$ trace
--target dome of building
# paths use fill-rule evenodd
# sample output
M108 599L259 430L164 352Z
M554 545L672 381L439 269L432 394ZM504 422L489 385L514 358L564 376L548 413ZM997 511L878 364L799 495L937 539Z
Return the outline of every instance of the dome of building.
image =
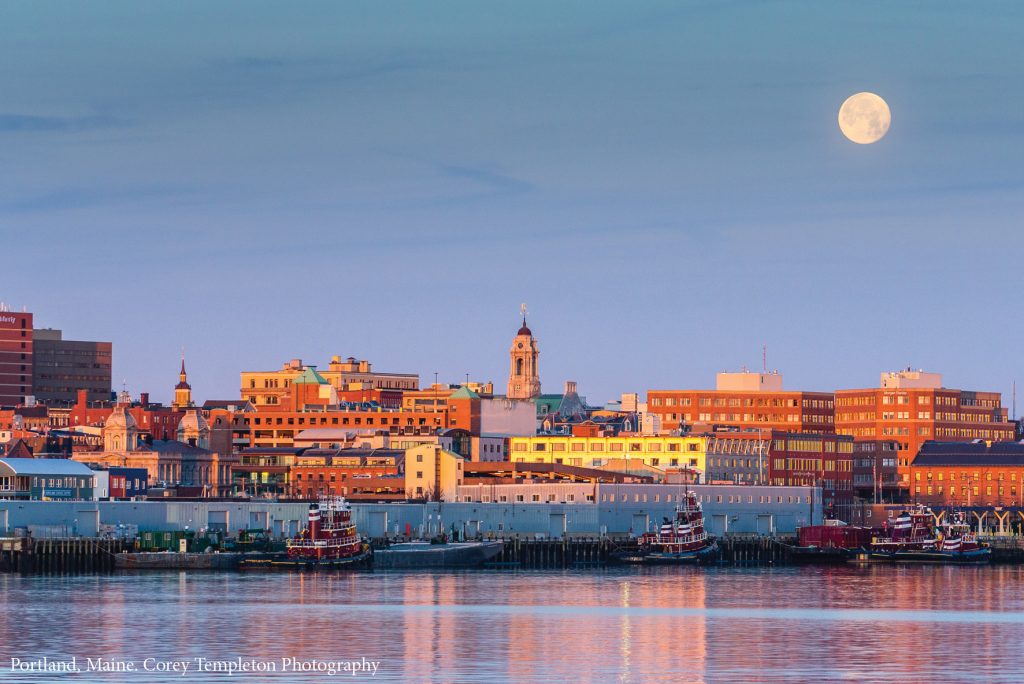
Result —
M521 335L532 336L532 331L526 325L524 320L524 322L520 329L518 330L517 335Z
M117 406L104 423L104 428L136 428L137 424L135 420L129 412L122 406Z
M187 432L196 433L210 430L208 421L197 411L190 411L183 417L179 423L178 428L179 433Z

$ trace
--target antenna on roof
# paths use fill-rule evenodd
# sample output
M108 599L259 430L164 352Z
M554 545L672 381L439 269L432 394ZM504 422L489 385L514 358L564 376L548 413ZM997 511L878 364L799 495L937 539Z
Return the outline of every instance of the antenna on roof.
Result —
M767 345L763 344L762 348L763 356L763 372L767 374Z

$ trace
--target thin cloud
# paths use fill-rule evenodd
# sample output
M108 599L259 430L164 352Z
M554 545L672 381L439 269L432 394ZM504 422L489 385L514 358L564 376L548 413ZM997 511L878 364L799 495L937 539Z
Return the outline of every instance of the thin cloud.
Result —
M4 113L0 113L0 132L72 132L123 127L128 125L126 121L110 116L101 115L72 117L62 117Z
M511 176L491 171L478 166L458 165L447 164L440 167L442 172L446 175L454 178L471 180L503 193L522 193L534 190L535 186L528 182Z

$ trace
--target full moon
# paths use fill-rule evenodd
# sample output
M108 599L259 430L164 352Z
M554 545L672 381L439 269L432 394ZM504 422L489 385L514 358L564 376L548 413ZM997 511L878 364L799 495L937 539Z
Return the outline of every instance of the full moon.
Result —
M870 144L876 142L885 136L890 126L891 117L890 110L886 102L878 95L868 92L861 92L851 96L844 101L839 111L838 118L839 127L844 135L850 140L859 144Z

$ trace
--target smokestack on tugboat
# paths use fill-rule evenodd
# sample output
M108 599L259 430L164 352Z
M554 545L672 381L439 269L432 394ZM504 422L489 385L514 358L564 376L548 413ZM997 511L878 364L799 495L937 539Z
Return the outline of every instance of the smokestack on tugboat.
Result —
M321 515L320 508L318 503L311 503L308 515L308 537L310 541L315 541L320 537L321 525Z

